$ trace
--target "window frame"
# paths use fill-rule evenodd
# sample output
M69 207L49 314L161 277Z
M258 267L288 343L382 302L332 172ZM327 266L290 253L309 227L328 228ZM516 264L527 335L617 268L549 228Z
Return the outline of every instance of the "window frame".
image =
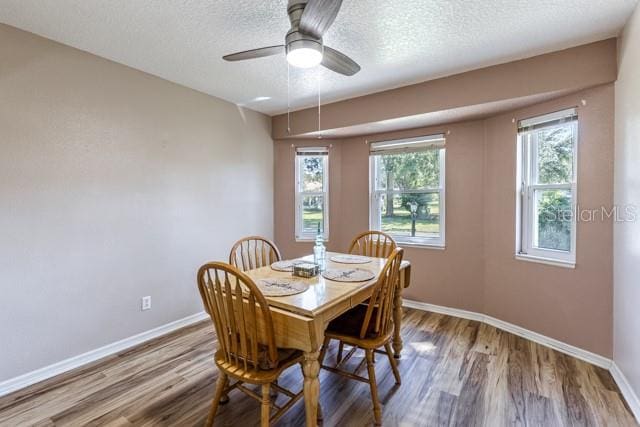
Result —
M383 195L392 194L439 194L439 226L440 232L438 238L405 236L388 232L398 243L407 246L444 249L446 245L446 145L444 133L413 138L388 141L383 141L371 144L369 166L370 183L369 190L369 225L371 230L381 231L381 201ZM439 150L439 181L437 187L431 187L418 190L396 190L378 189L378 161L383 154L394 154L409 153L429 150ZM383 149L374 150L375 144Z
M315 240L317 232L304 232L303 213L304 209L303 202L305 197L316 197L321 196L323 201L323 237L326 242L329 238L329 151L328 147L297 147L295 151L295 157L294 161L295 165L294 185L295 197L295 238L296 242L306 242ZM319 192L313 191L303 191L302 185L303 177L302 178L303 169L301 165L305 157L322 157L323 163L323 191Z
M516 258L521 260L534 261L560 266L574 268L576 260L577 224L576 211L578 204L578 193L577 189L579 138L579 122L576 108L572 108L519 121L517 140L517 163L516 246ZM555 249L539 248L534 244L537 230L537 211L536 192L546 190L559 190L570 191L571 197L571 207L570 250L566 251ZM532 131L538 131L542 129L550 129L571 125L572 137L572 177L569 183L557 183L543 184L537 182L537 166L538 133Z

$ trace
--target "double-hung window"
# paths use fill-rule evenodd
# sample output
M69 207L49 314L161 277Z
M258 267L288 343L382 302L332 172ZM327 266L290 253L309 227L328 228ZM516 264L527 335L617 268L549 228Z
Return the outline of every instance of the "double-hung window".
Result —
M576 176L578 132L578 119L576 109L570 109L520 121L518 125L518 176L517 231L516 254L518 258L536 259L570 266L575 264L576 238L576 225L575 210L577 205Z
M441 134L399 140L375 142L370 144L370 229L386 232L401 244L445 247L445 137Z
M296 240L302 241L307 240L312 240L316 237L319 228L325 239L329 239L328 196L328 147L298 147L296 151L295 166L295 232Z

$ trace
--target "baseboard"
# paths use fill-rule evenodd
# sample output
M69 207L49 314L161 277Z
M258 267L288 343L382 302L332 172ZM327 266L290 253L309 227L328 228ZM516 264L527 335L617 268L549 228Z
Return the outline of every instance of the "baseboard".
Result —
M640 399L628 382L626 378L615 362L610 359L546 336L484 314L458 309L441 306L405 299L402 306L417 309L482 322L497 328L532 341L584 361L608 370L611 374L636 419L640 424Z
M140 344L187 326L194 324L207 318L206 312L200 312L141 333L107 345L36 370L2 382L0 382L0 396L2 396L82 366L96 361L105 357L113 355Z
M482 322L521 337L525 338L542 345L566 354L608 370L611 368L612 360L599 355L532 331L524 328L492 317L484 314L425 303L409 300L404 300L403 305L407 307L449 315L456 317Z
M594 353L532 331L524 328L489 316L485 316L485 323L500 329L525 338L542 345L608 370L611 368L612 360L605 357Z
M633 389L629 383L627 379L623 373L615 362L613 362L610 371L611 374L622 393L637 421L640 423L640 398Z
M485 320L485 316L482 314L465 310L442 306L411 300L403 299L403 306L410 308L442 314L449 315L455 317L482 322Z
M609 370L637 420L640 422L640 400L615 362L607 358L501 320L479 313L436 305L405 299L402 304L406 307L482 322L487 324L530 340L537 343ZM203 311L110 344L2 382L0 382L0 397L18 390L107 357L166 334L201 321L208 317Z

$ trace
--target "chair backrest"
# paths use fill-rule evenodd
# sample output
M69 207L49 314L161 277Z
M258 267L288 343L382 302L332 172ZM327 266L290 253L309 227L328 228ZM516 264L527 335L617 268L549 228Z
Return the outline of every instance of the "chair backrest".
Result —
M271 241L265 238L258 236L250 236L237 241L234 245L231 250L229 258L229 263L242 271L252 270L253 269L268 266L274 262L281 260L281 255L275 244Z
M396 247L388 258L381 272L370 299L360 332L360 339L367 338L378 337L389 332L393 326L392 319L394 297L399 281L400 268L403 257L403 249Z
M360 234L354 238L349 248L349 253L354 254L373 257L384 258L389 256L397 246L393 238L384 232L376 231L367 231Z
M199 269L197 277L198 287L206 310L214 323L220 348L224 352L225 361L245 370L252 368L257 371L264 362L271 367L277 365L277 351L273 323L269 307L264 297L252 279L231 265L219 262L212 262L204 265Z

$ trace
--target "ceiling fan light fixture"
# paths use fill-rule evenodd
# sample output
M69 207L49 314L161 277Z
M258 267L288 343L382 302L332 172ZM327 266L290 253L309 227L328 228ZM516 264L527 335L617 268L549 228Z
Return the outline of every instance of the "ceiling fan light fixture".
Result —
M300 68L310 68L319 65L322 61L323 57L322 50L322 46L317 42L309 40L297 40L290 43L287 47L287 61L293 66Z
M287 7L287 14L292 27L285 34L284 44L270 46L233 53L223 56L223 60L230 61L239 61L280 55L285 54L289 65L302 68L308 68L320 65L336 73L346 76L352 76L360 71L361 67L352 59L343 53L323 44L323 36L332 25L341 7L343 0L288 0Z

